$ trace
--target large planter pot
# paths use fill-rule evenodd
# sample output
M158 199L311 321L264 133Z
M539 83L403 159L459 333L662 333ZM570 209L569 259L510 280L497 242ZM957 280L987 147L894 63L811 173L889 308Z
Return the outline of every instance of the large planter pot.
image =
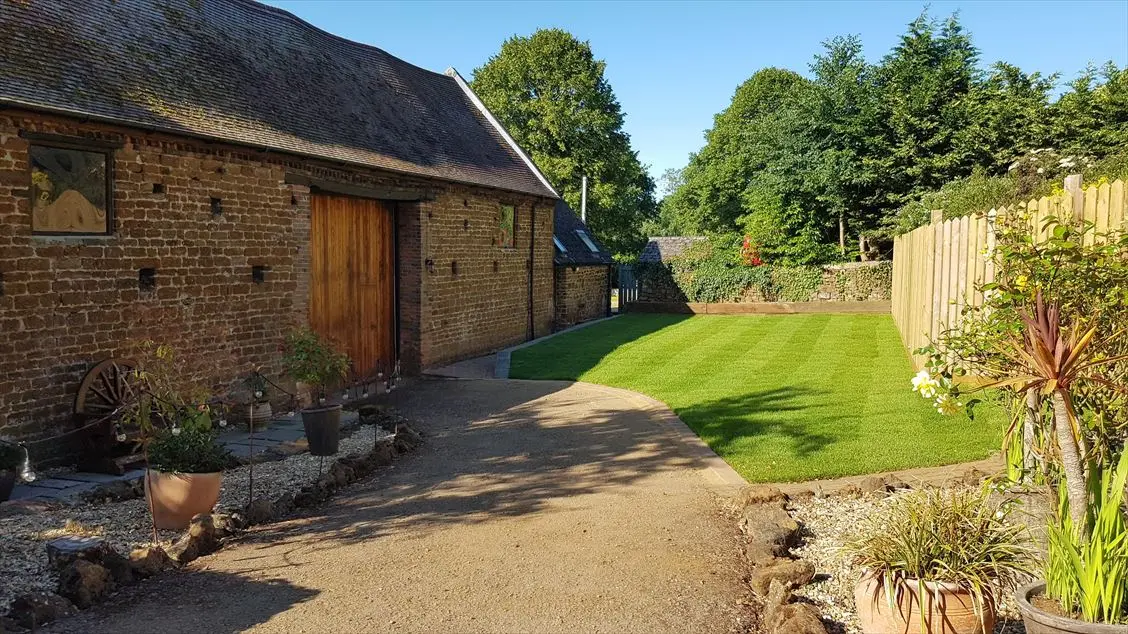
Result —
M865 577L857 585L855 591L855 603L862 631L868 634L918 634L923 631L932 634L991 634L996 620L994 605L986 598L981 610L977 610L976 603L971 593L955 584L925 581L923 585L924 593L921 597L917 580L907 580L893 592L892 607L881 578Z
M219 498L222 472L206 473L165 473L149 469L145 478L145 491L147 500L151 506L156 527L162 529L180 530L188 527L192 518L198 514L211 512Z
M340 436L340 427L341 405L333 405L326 407L308 408L301 411L302 418L307 440L311 454L317 456L325 456L337 454Z
M244 407L236 407L231 410L231 416L234 422L240 423L251 429L253 421L253 431L260 431L264 430L268 427L273 415L272 405L268 402L263 402L254 404Z
M1037 581L1020 588L1017 594L1018 604L1027 634L1128 634L1128 625L1120 624L1109 624L1089 623L1054 614L1040 609L1031 603L1031 599L1045 593L1045 582Z
M0 503L8 500L10 496L18 478L17 472L13 470L0 470Z

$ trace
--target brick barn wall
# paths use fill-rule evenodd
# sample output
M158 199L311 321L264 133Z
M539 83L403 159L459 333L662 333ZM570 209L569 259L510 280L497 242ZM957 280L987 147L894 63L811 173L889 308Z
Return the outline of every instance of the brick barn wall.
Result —
M556 294L556 313L555 328L560 329L579 323L606 316L608 297L608 281L609 269L605 266L590 266L578 267L558 266L555 273Z
M69 428L75 392L88 367L110 356L133 356L146 338L173 345L187 372L222 390L255 364L278 373L278 347L289 328L305 322L308 311L309 231L309 187L285 183L287 173L356 185L427 189L434 199L417 203L397 203L401 352L407 370L484 352L524 339L529 210L533 204L548 211L538 216L537 256L550 264L537 267L538 335L548 331L552 310L551 287L551 201L511 195L505 192L350 168L283 155L9 110L0 121L0 436L34 440ZM20 130L111 140L124 144L113 153L115 235L103 237L32 236L30 220L28 142L19 136ZM500 201L519 205L518 249L507 251L465 237L493 226ZM157 269L157 290L140 292L137 276L140 268ZM251 266L269 266L265 284L252 284ZM35 447L41 458L69 452L68 446ZM452 278L446 258L461 260L459 275ZM221 199L222 215L212 216L211 198ZM424 266L428 257L436 260L433 274ZM154 193L153 184L164 185L164 193Z
M418 205L423 220L422 253L424 261L421 320L422 366L430 367L494 350L527 340L529 303L528 276L531 240L535 241L532 255L534 271L533 289L534 337L550 333L552 324L553 212L551 201L504 194L500 203L496 193L481 191L455 192ZM498 207L502 203L515 205L515 247L494 246Z

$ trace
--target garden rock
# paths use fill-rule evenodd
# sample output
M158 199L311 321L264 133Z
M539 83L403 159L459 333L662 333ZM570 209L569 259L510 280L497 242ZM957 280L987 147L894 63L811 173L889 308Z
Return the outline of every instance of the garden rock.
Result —
M878 476L870 476L861 481L861 482L858 486L862 494L885 493L889 491L885 478Z
M60 573L58 589L58 594L70 600L78 609L86 609L98 602L115 587L110 572L102 566L82 559L76 559Z
M270 500L263 498L256 498L244 509L244 516L247 523L252 526L269 522L274 518L275 514L274 505Z
M745 510L739 525L742 532L753 543L758 543L785 548L791 545L799 529L799 525L790 516L781 503L749 506Z
M350 467L337 460L330 468L328 474L334 481L337 488L346 486L355 481L355 471Z
M143 478L139 478L133 481L117 480L103 484L82 495L86 500L94 502L117 502L141 498L144 494Z
M380 442L368 456L368 462L375 468L391 465L395 457L393 443L389 442Z
M136 581L130 561L125 557L111 548L107 552L103 553L100 564L110 572L111 577L117 586L131 585Z
M114 551L103 538L86 536L67 536L51 540L46 546L46 550L49 564L55 571L60 571L78 559L83 559L97 563L101 562L104 553Z
M142 578L152 577L162 572L176 567L176 564L161 547L145 547L132 550L129 557L129 563L135 575Z
M45 593L32 593L19 596L12 602L8 617L23 628L34 629L58 619L74 615L77 611L73 603L66 598L57 594Z
M819 617L816 609L807 604L790 604L783 607L788 613L788 617L774 629L774 634L827 634L826 628Z
M776 560L786 555L786 549L780 546L776 545L757 542L753 542L746 545L744 550L745 556L750 565L754 567L760 567L774 563Z
M295 508L295 496L291 493L288 492L281 495L273 501L272 505L276 516L281 517L292 513Z
M764 485L756 486L744 487L735 495L730 503L731 507L738 510L742 510L751 505L760 505L769 503L784 502L789 497L776 487Z
M212 515L212 519L218 538L222 538L234 535L244 530L247 525L247 520L243 514L238 511L230 513L217 513Z
M200 514L193 517L186 533L168 549L168 554L181 564L187 564L201 556L213 553L221 546L211 514Z
M814 566L810 562L795 560L780 560L774 563L755 569L749 577L749 584L757 595L764 597L768 596L772 581L777 581L789 588L799 587L807 584L814 578Z

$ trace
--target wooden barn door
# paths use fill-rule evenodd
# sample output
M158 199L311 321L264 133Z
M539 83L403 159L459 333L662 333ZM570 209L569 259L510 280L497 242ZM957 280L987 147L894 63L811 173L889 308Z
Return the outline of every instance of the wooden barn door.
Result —
M337 343L349 356L357 373L363 377L381 371L389 375L395 360L395 285L393 213L389 204L374 200L333 195L314 194L311 202L310 325L317 332Z

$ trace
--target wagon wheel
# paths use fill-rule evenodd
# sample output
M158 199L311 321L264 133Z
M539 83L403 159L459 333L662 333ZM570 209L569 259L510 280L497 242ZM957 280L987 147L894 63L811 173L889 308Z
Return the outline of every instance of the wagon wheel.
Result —
M134 372L136 365L133 361L125 359L107 359L94 366L84 378L79 387L75 402L75 413L88 419L107 416L123 405L133 402L137 396Z

